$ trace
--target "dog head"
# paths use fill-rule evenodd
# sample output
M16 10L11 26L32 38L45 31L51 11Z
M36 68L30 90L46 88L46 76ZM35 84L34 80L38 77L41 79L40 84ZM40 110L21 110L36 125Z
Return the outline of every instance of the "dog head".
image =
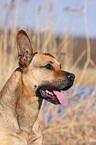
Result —
M52 55L49 53L38 54L33 52L32 46L29 38L25 31L21 30L20 30L17 35L17 42L18 52L19 66L23 73L23 79L24 83L27 88L30 88L30 91L34 92L34 93L36 96L46 100L54 104L61 104L64 106L68 105L67 104L65 97L61 92L61 91L65 91L69 89L73 84L75 77L75 75L71 73L61 70L61 66L56 60L53 55Z

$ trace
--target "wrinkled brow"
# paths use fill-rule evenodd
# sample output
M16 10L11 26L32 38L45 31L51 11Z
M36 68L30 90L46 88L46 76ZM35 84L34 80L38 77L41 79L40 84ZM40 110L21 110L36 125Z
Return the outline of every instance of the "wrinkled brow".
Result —
M47 52L42 54L50 56L55 59L55 57L51 54Z

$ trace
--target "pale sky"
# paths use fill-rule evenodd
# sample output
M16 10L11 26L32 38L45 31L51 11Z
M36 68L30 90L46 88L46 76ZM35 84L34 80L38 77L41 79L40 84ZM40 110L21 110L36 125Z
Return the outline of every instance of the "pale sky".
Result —
M71 32L72 35L76 35L85 36L85 32L84 15L83 6L84 8L84 0L30 0L29 2L25 3L27 2L21 2L25 0L19 0L19 2L18 4L18 0L14 0L16 1L12 4L17 4L17 6L18 8L16 12L14 8L13 11L10 7L10 11L11 11L9 14L9 7L5 6L9 4L10 6L10 1L13 1L11 0L0 0L0 25L4 26L6 22L7 24L7 26L11 28L15 23L13 24L14 19L14 15L17 14L17 16L15 16L16 22L16 26L17 26L24 29L25 28L29 27L33 29L35 29L39 21L39 30L42 32L47 25L49 29L50 29L55 33L62 33L60 34ZM87 16L88 28L89 36L92 37L96 37L96 13L96 0L87 0ZM42 13L39 20L38 16L41 10L42 12ZM38 14L37 12L38 9Z

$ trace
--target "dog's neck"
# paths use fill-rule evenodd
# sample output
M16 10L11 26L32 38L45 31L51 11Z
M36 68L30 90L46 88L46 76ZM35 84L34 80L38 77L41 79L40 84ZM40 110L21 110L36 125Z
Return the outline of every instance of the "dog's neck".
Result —
M26 88L26 86L22 80L22 72L18 71L15 71L7 82L3 89L3 96L1 91L1 97L2 99L0 100L2 105L3 102L3 110L4 108L4 103L6 107L7 105L8 111L12 113L14 118L16 118L17 123L20 129L29 133L32 131L32 128L38 116L39 110L42 103L42 100L41 100L37 97L36 96L34 92L34 91L31 90L29 91L30 88ZM5 95L7 90L7 94L12 94L9 96L5 96L4 93ZM7 118L11 120L11 117L10 116Z
M25 85L23 80L22 82L22 78L21 78L19 86L16 91L16 92L20 94L17 94L18 98L16 109L17 119L19 123L20 128L23 130L28 131L26 132L31 132L32 130L32 128L34 124L37 119L38 115L42 102L42 100L41 100L37 97L36 96L34 92L29 86L27 88L26 83Z

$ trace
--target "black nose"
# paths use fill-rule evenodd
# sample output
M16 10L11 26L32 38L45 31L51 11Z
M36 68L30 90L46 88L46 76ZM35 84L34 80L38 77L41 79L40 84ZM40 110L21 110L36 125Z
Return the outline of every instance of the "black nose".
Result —
M74 81L75 77L75 75L71 73L67 73L66 76L69 81Z

